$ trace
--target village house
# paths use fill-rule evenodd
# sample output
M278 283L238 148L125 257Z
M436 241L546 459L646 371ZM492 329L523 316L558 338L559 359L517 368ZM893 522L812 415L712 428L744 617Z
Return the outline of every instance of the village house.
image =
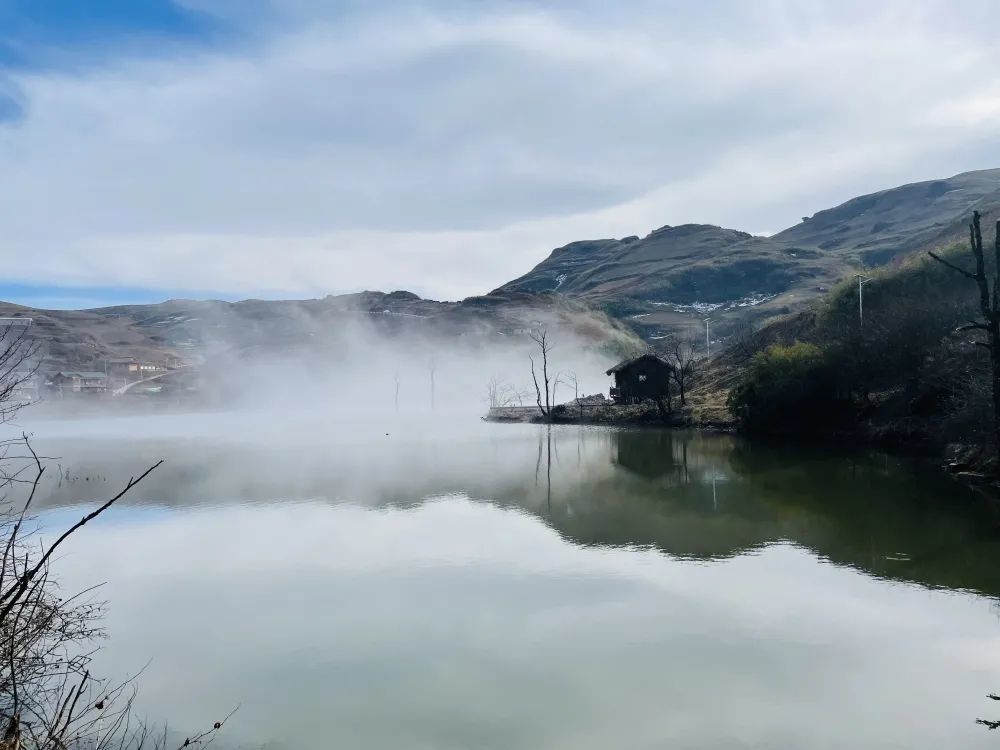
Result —
M138 379L141 365L135 358L129 357L120 357L118 358L111 358L106 360L106 370L109 377L128 380Z
M160 364L140 361L133 357L108 358L105 362L108 381L107 385L111 388L119 388L127 384L148 378L161 373L166 372L167 368Z
M68 393L102 393L106 391L108 386L107 377L104 373L93 371L61 371L54 374L51 379L51 387L61 395Z
M611 397L616 404L635 404L647 399L655 399L667 398L669 394L669 383L672 370L671 365L661 358L653 354L645 354L624 361L609 369L605 374L614 376L615 384L610 391Z

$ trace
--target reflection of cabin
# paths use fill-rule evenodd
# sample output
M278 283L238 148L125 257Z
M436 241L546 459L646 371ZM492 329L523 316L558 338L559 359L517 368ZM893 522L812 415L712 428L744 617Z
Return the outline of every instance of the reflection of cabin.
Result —
M674 434L669 431L624 431L612 433L612 443L617 449L613 462L636 475L651 479L657 479L677 474L680 468L674 458ZM686 468L686 446L682 445L684 452L684 463Z
M107 378L104 373L83 371L62 371L53 375L51 382L54 389L61 393L71 392L76 393L101 393L107 390Z
M645 354L622 362L608 370L606 374L614 376L615 384L609 393L616 404L629 404L638 403L646 399L666 398L669 391L669 379L672 369L666 361L653 354Z

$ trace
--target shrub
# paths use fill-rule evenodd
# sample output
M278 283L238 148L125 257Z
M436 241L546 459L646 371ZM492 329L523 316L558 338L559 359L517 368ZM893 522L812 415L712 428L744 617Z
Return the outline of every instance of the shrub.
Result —
M853 414L849 400L840 397L835 369L830 363L823 350L812 344L797 342L790 345L773 344L753 357L741 380L730 393L728 407L742 428L747 432L776 434L823 433L848 422Z

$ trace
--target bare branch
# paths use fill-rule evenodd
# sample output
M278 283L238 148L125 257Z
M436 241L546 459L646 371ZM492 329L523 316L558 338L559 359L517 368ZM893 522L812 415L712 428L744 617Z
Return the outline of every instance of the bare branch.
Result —
M17 595L26 589L31 580L48 561L57 548L70 536L81 528L87 523L103 513L132 489L163 463L162 459L149 468L137 478L130 478L125 488L93 511L84 516L60 536L46 551L35 565L20 576L19 582L13 585L0 595L0 602L6 602L0 612L0 622L4 619L9 613L17 599Z
M970 322L970 323L959 327L955 330L961 332L972 330L982 330L987 331L989 330L989 326L985 324L976 322Z
M977 279L976 275L952 263L933 252L928 251L929 256L940 263L953 270L974 281L978 280Z

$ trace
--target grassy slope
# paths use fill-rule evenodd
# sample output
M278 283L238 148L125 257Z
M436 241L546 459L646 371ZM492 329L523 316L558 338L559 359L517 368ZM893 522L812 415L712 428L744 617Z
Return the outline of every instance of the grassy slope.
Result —
M956 379L978 355L979 350L969 344L971 334L955 334L956 327L978 317L975 284L926 256L929 249L960 265L971 268L966 222L955 222L938 231L918 249L867 275L872 279L864 287L865 329L859 329L857 280L845 278L803 312L778 318L759 330L758 347L805 341L829 350L851 351L858 346L872 362L870 387L879 406L868 417L876 427L888 429L904 424L917 430L931 429L929 425L943 415L935 413L914 416L911 402L938 382ZM730 419L725 403L728 393L740 377L741 357L731 349L716 357L699 376L691 397L695 418L712 423ZM992 205L986 213L987 236L993 238L992 223L1000 214ZM934 366L954 372L932 373Z
M946 179L911 184L858 197L816 214L768 239L709 225L692 224L658 229L646 236L575 242L558 249L528 273L500 288L504 291L551 291L592 301L628 323L648 341L670 329L695 330L706 313L702 310L675 309L670 303L727 303L711 312L717 331L724 336L735 321L749 316L763 323L781 316L806 310L839 281L863 269L893 263L919 249L963 239L968 216L975 207L992 216L1000 205L1000 168L960 174ZM747 304L746 297L754 292L773 296L754 305Z

